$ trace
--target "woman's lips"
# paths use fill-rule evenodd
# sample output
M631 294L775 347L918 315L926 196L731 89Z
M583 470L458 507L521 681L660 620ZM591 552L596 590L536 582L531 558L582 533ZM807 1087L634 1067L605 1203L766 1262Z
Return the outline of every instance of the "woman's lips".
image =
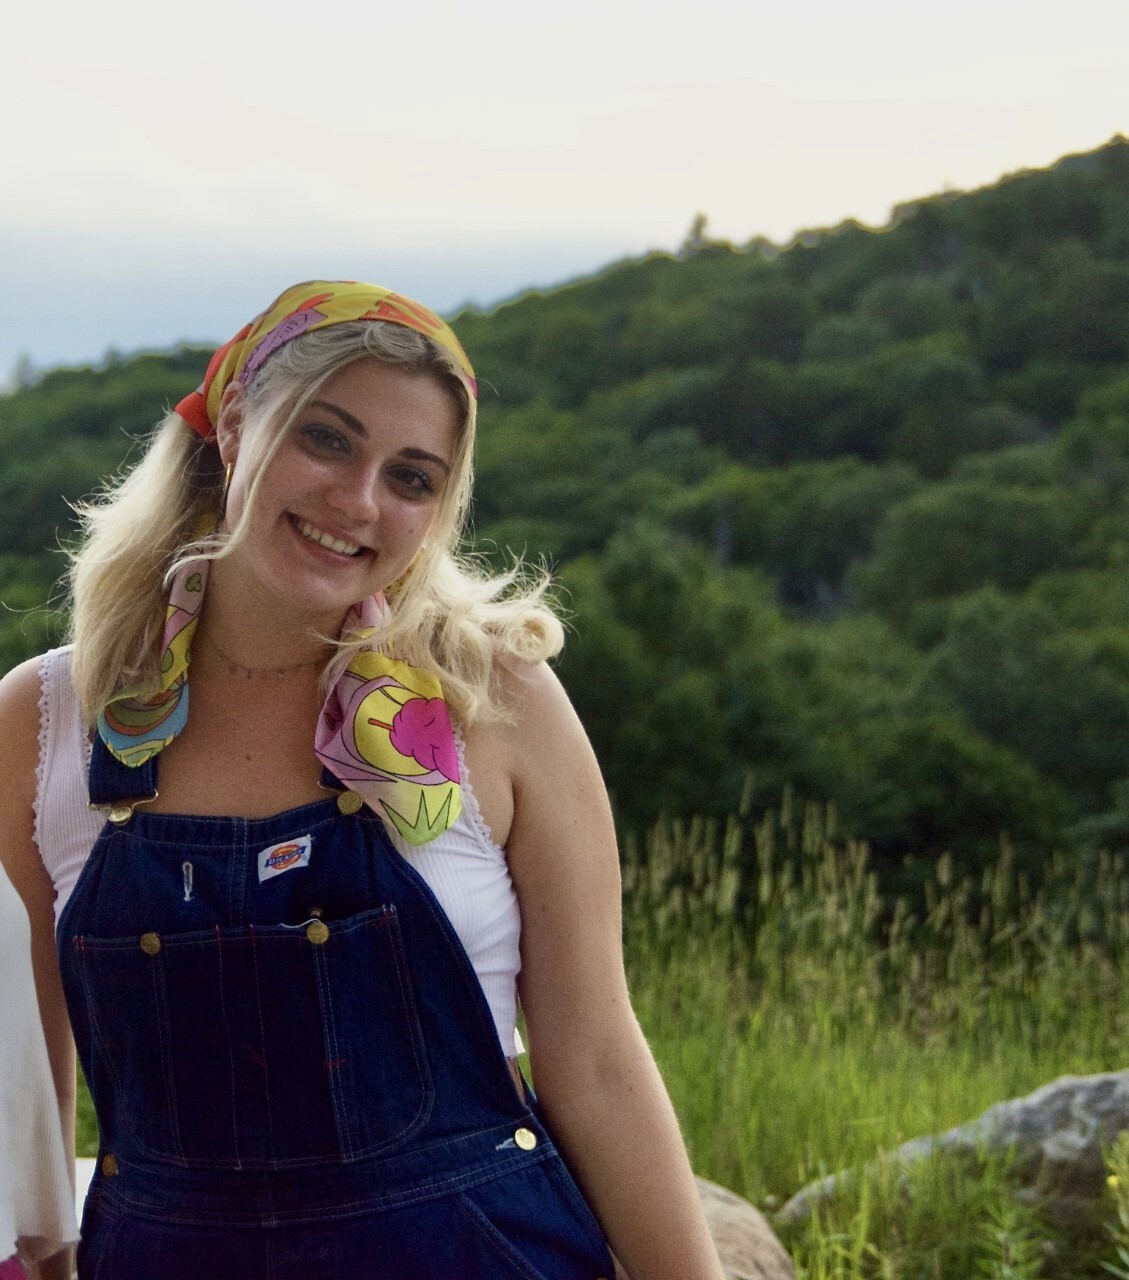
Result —
M343 539L303 518L289 513L289 520L296 533L305 541L342 559L355 559L370 553L369 549L353 542Z

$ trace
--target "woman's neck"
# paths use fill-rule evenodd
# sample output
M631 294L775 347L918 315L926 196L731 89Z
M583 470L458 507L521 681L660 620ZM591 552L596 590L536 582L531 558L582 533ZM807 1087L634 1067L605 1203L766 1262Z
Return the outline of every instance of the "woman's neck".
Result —
M263 600L253 584L240 583L228 564L221 559L210 566L206 598L193 648L193 661L236 667L241 674L260 672L273 673L323 664L328 658L331 648L324 637L337 637L345 616L317 618L298 616L280 600Z

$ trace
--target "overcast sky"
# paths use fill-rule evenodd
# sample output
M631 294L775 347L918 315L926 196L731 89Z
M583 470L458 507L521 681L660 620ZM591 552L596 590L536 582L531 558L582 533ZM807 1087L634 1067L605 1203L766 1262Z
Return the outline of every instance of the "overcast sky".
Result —
M289 282L317 275L367 278L402 289L448 313L469 300L486 306L530 286L549 286L623 256L678 246L697 210L707 213L713 234L743 243L760 234L785 242L795 231L855 218L881 225L894 204L948 187L968 188L1096 146L1129 127L1124 55L1129 43L1127 0L791 0L568 1L564 4L404 0L394 8L377 0L196 0L184 7L118 0L93 5L71 1L8 13L0 46L0 379L23 353L39 366L100 358L105 352L225 339Z

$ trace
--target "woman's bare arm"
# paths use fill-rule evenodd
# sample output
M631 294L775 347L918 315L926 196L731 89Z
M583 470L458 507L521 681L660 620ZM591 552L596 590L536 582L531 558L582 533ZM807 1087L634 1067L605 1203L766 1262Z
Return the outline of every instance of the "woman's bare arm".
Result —
M587 738L559 682L545 666L508 671L505 684L515 723L498 734L508 745L514 809L506 849L522 912L522 966L520 985L535 1084L549 1124L617 1254L633 1280L721 1280L723 1272L711 1240L673 1109L629 1002L622 960L619 862L615 834L605 788Z

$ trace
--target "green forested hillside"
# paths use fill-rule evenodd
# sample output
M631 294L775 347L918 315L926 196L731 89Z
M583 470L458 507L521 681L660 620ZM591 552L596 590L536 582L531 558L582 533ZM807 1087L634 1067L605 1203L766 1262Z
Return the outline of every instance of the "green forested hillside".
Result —
M726 812L751 779L753 801L772 799L785 781L836 803L843 827L870 837L881 855L951 849L973 858L1004 829L1019 843L1117 844L1129 835L1129 142L1119 137L1098 151L967 194L948 194L903 207L882 232L851 225L802 236L789 248L689 240L681 253L619 263L591 278L455 319L481 377L482 413L474 528L477 547L503 560L510 550L550 559L566 589L574 632L559 669L592 734L626 825L643 823L661 812ZM0 400L0 591L16 609L44 600L62 565L47 549L68 529L67 505L128 454L133 439L199 377L207 352L187 349L92 369L56 371ZM42 644L49 617L12 612L0 623L0 657L7 665Z

